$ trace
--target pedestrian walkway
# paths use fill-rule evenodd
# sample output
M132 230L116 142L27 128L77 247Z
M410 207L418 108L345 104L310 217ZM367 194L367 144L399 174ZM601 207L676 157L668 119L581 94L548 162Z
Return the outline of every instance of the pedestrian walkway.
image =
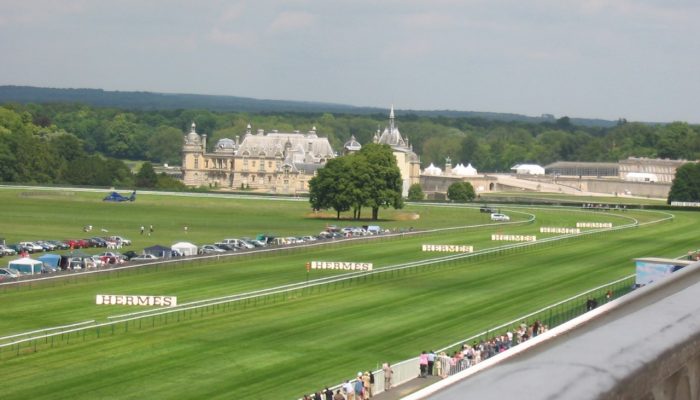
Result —
M429 376L426 378L419 378L417 377L402 384L394 387L388 391L385 391L372 397L372 400L397 400L409 395L423 388L431 385L441 380L441 378L437 376Z

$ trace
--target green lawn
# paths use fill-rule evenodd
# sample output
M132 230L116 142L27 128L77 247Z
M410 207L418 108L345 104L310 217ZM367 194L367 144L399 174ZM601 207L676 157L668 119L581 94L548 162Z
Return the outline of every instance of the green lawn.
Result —
M6 380L3 399L95 399L152 398L171 399L232 398L289 399L351 377L355 371L374 368L383 361L396 362L416 355L421 350L440 347L565 298L634 272L632 258L646 256L675 257L699 246L689 234L700 219L697 213L674 212L676 218L669 222L535 246L521 250L396 273L387 273L284 296L272 296L260 302L224 306L201 313L183 313L166 323L150 319L117 328L114 334L103 328L98 339L95 331L57 342L53 348L44 342L36 353L24 347L19 356L6 350L0 353L0 373ZM133 309L94 306L96 293L177 295L180 303L303 281L307 278L303 263L310 260L369 261L378 269L399 263L439 256L420 251L420 244L469 244L479 250L504 244L490 241L491 233L536 234L540 239L551 235L539 234L539 226L571 226L577 221L628 223L631 217L644 223L661 217L659 213L638 211L598 213L567 209L502 207L516 221L528 221L528 213L537 216L534 223L479 227L474 225L490 224L488 216L475 209L414 205L400 211L383 210L381 226L422 229L457 226L464 228L430 234L349 244L208 263L183 264L175 267L122 272L0 290L0 336L89 319L101 320ZM315 233L334 220L319 219L309 213L307 202L141 196L134 204L103 204L98 194L20 196L21 192L0 190L0 199L10 203L0 211L3 233L14 240L47 237L33 231L39 228L57 238L76 232L85 224L104 225L135 240L134 248L159 241L167 245L183 237L180 225L186 223L192 228L186 239L201 243L227 237L252 236L261 231L298 235ZM136 229L146 217L156 226L156 238L140 237ZM16 216L31 212L35 214L26 228ZM62 214L64 209L73 210L73 217ZM311 278L333 274L313 272Z

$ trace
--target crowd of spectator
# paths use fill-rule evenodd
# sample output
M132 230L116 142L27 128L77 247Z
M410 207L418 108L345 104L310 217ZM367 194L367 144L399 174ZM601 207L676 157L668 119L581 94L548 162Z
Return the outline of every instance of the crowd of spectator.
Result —
M450 355L446 352L423 351L419 356L419 378L426 378L430 376L437 376L445 378L479 363L547 331L549 327L537 319L533 324L529 325L523 322L514 329L508 330L502 334L491 338L464 344ZM374 388L374 376L371 370L363 373L359 371L356 380L348 380L334 391L327 387L322 391L303 396L301 400L367 400L373 396ZM384 390L390 390L393 386L393 369L389 363L385 363L382 368L384 379Z
M304 395L301 400L368 400L373 396L374 386L374 375L372 371L357 372L357 378L353 380L346 380L344 384L334 392L327 387L322 391L318 391L313 394ZM390 366L388 371L391 371ZM385 376L385 383L386 381L386 374Z

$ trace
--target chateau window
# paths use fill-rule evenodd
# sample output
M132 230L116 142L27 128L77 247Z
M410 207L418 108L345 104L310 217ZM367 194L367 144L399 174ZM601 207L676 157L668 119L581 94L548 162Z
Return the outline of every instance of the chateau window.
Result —
M268 168L272 168L272 161L268 161Z
M194 167L195 169L199 168L199 158L197 157L195 157L194 162Z
M271 183L272 177L270 176L268 176L268 183Z
M209 160L206 160L205 158L205 168L209 168L208 167Z
M252 175L251 178L251 182L253 182L254 184L256 176L254 175Z
M256 161L252 161L252 166L254 169L256 165Z

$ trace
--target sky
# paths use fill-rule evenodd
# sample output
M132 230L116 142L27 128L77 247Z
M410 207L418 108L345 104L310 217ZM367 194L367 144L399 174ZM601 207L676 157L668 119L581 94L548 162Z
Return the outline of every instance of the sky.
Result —
M248 0L0 0L0 85L23 85L63 88L99 88L107 90L229 95L268 99L315 101L388 108L392 103L398 109L479 111L610 119L626 118L631 121L669 122L674 121L700 122L700 3L696 0Z

